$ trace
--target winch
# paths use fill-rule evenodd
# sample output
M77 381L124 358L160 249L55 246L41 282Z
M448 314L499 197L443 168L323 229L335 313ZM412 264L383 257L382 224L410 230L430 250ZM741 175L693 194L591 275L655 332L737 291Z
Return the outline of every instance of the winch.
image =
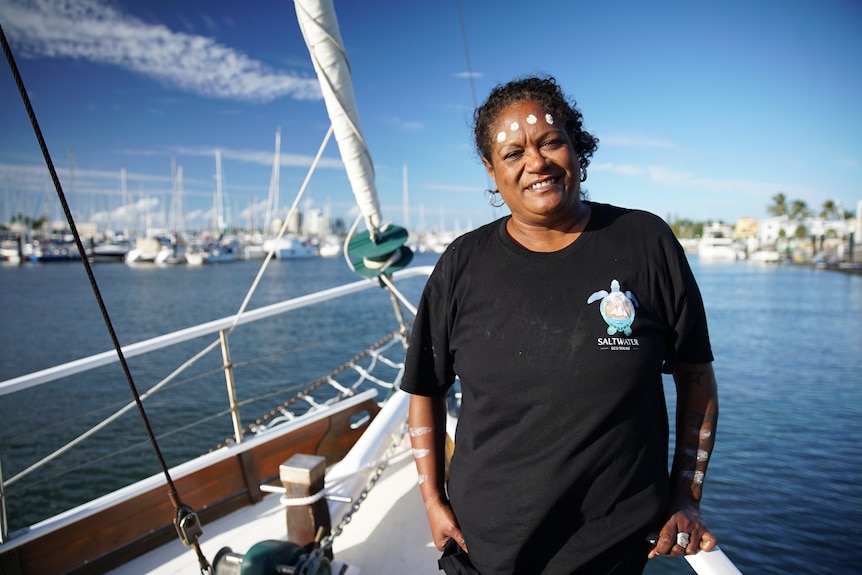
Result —
M322 553L315 553L314 545L302 547L295 543L288 541L267 540L254 544L244 555L233 552L230 547L224 547L217 553L213 565L213 574L218 575L331 575L332 571L328 558Z

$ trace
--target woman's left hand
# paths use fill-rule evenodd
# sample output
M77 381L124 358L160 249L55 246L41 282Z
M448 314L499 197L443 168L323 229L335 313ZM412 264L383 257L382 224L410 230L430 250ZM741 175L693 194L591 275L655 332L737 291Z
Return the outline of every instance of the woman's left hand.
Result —
M700 551L710 551L716 547L717 539L708 529L701 515L698 502L686 497L682 496L671 500L669 507L670 517L662 529L655 545L648 555L650 559L658 555L671 556L692 555Z

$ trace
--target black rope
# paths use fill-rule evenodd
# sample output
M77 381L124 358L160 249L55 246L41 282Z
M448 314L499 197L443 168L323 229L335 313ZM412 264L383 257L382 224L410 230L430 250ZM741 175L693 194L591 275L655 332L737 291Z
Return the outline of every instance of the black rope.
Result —
M96 299L132 394L169 488L169 498L177 511L188 508L183 505L169 472L167 465L159 447L124 355L94 275L82 241L56 171L30 100L4 31L0 24L0 40L4 52L34 131L66 218L72 232L74 240ZM196 543L195 548L200 559L204 560Z

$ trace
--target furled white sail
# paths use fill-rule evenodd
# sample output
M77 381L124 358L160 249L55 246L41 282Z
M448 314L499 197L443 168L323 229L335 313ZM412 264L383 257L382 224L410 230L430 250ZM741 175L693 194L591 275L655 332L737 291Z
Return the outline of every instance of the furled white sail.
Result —
M375 185L373 164L362 134L352 84L351 72L340 34L332 0L294 0L295 7L300 27L311 56L313 64L319 79L327 110L353 192L370 234L375 237L381 224L380 208Z

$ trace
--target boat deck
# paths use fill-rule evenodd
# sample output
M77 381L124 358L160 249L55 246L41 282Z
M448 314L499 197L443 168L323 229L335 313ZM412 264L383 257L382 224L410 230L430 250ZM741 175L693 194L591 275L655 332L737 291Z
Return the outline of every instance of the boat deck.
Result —
M334 541L333 550L335 561L351 566L348 575L402 575L408 572L412 575L438 574L437 561L440 554L433 546L423 504L417 485L417 476L408 442L405 438L403 449L391 462L352 520ZM217 552L224 547L229 547L236 553L245 553L252 545L266 539L284 540L286 536L286 518L277 495L269 495L257 504L241 509L226 517L203 526L201 549L209 561L213 561ZM186 547L177 539L110 572L114 575L164 575L196 573L199 569L195 550Z

